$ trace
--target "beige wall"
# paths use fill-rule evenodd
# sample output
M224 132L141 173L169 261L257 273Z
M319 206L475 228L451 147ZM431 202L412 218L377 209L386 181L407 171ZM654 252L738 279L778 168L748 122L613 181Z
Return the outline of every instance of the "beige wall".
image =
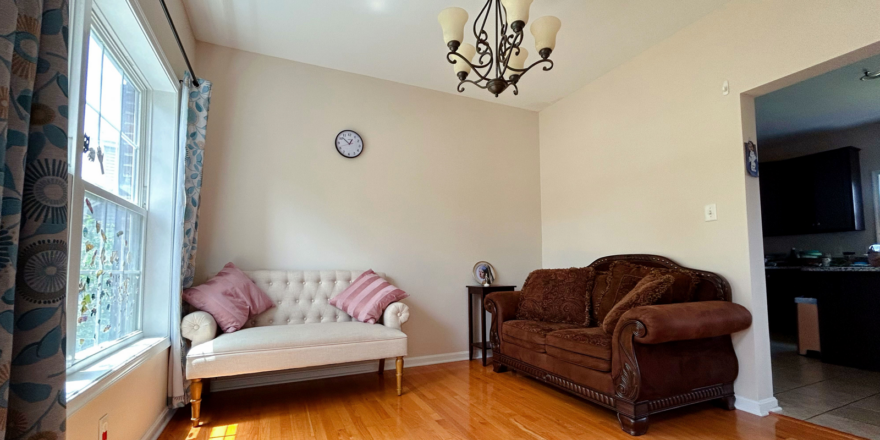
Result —
M146 361L127 374L67 419L67 438L74 440L98 439L99 419L107 414L109 422L108 437L113 440L140 440L166 410L166 387L168 351L164 350Z
M840 130L835 130L807 133L760 142L760 157L762 162L787 159L850 146L860 148L860 166L865 227L864 231L859 231L774 237L765 237L764 242L765 253L787 253L792 247L801 250L818 250L838 256L847 251L864 254L869 245L877 243L875 216L875 199L872 177L872 173L880 170L880 123L873 123Z
M384 272L410 295L411 319L404 327L410 338L409 356L462 352L467 348L466 284L472 284L471 269L478 260L488 260L499 270L498 282L521 285L529 271L541 267L538 131L538 113L199 42L198 72L214 83L206 141L196 281L200 283L230 261L245 269L373 269ZM335 151L334 138L342 129L355 129L365 140L365 152L355 160L343 158Z
M754 121L743 120L743 111L752 107L753 99L740 94L880 40L876 19L880 14L880 2L824 0L735 0L540 113L540 139L543 263L545 267L583 265L602 255L637 252L663 254L688 266L719 272L731 282L735 301L751 309L756 316L753 328L734 337L741 373L735 386L743 404L772 405L765 297L760 258L761 246L757 180L745 178L742 147L743 137L754 137ZM703 206L717 203L718 222L703 222ZM732 91L727 97L721 94L722 81L729 80ZM748 229L757 222L757 236Z

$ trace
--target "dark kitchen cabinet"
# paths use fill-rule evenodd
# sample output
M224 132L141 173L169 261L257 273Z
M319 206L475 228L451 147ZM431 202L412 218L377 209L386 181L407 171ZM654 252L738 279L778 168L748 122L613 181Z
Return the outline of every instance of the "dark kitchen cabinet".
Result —
M761 163L760 186L764 236L794 235L829 232L856 231L864 230L859 153L859 148L845 147L838 149L781 161Z
M804 294L802 283L804 278L801 271L797 269L765 269L765 274L767 294L768 322L771 334L785 336L791 339L797 339L797 309L794 299Z
M880 303L877 299L877 293L880 289L880 272L875 271L853 272L842 272L833 270L765 269L769 328L774 337L785 336L787 340L797 339L797 308L793 298L800 296L817 299L821 352L821 359L824 362L880 372L880 333L877 329L876 319L880 314Z

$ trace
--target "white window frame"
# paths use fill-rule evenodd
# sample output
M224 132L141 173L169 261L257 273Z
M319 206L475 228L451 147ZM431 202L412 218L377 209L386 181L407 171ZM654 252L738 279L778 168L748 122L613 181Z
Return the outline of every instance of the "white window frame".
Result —
M873 192L872 193L874 212L874 220L876 243L880 243L880 170L871 171L872 185Z
M151 93L140 71L132 61L117 37L105 23L98 8L90 0L82 1L82 8L75 11L82 14L82 26L75 42L80 43L80 47L72 47L71 72L77 72L80 90L80 99L75 106L77 128L69 157L72 168L69 178L70 209L68 291L66 308L67 316L67 333L66 362L68 374L75 373L132 344L143 338L144 294L144 284L143 267L145 263L148 222L150 137ZM95 346L100 348L87 350L88 356L77 359L76 346L76 330L79 313L78 288L80 274L84 201L86 192L92 193L139 215L143 218L142 241L140 248L141 274L139 288L137 330L119 339ZM82 152L83 144L86 85L89 41L93 31L103 45L104 49L140 93L138 131L138 180L135 189L136 204L110 192L82 178ZM98 138L93 139L96 148Z

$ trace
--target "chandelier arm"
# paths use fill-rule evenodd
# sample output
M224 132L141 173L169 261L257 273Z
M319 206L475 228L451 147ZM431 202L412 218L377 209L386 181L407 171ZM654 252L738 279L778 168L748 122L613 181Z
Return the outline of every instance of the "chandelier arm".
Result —
M521 47L517 44L506 48L504 52L499 55L499 58L503 60L503 70L501 74L502 76L506 74L507 70L516 71L518 70L510 67L509 68L509 63L510 59L514 53L514 49L516 55L519 55L521 51ZM522 35L521 31L518 35Z
M470 80L465 79L467 80L462 80L458 85L456 90L460 93L464 92L464 85L465 83L469 83L474 85L481 89L485 89L489 86L487 85L482 85L477 82Z
M488 81L492 79L487 76L481 73L478 69L489 67L491 72L491 64L479 65L475 65L468 60L457 52L449 52L447 56L448 61L452 64L456 64L457 60L452 59L453 54L461 60L468 64L476 75L480 77L480 80Z
M485 32L485 25L488 18L487 10L490 6L493 0L487 0L480 12L477 16L474 22L473 27L473 32L475 37L478 41L482 39L481 34ZM481 16L483 19L482 25L480 22Z
M543 71L550 71L554 66L554 62L549 59L544 59L537 61L524 69L508 68L508 69L518 74L521 79L523 76L534 67L540 64L550 64L543 67Z
M500 40L503 39L499 36L504 34L502 27L500 0L495 0L495 27L495 47L496 51L495 64L496 77L501 77L501 61Z
M469 64L472 69L480 68L484 68L490 66L490 63L482 64L474 64L470 61L457 52L449 52L447 55L447 60L452 64L456 64L457 61L452 58L453 55Z
M518 88L516 83L511 83L511 85L513 88L513 93L516 97L518 94Z
M474 21L473 32L477 43L476 44L477 52L483 55L492 48L488 43L488 34L485 30L485 26L488 19L490 6L493 0L487 0L487 1ZM482 16L482 24L480 22ZM480 46L484 47L482 50Z

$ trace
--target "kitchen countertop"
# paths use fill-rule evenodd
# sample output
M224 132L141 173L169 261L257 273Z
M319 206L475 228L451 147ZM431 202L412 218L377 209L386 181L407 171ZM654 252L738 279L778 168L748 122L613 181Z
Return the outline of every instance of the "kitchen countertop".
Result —
M797 270L809 272L880 272L880 267L864 266L852 266L832 267L810 266L765 266L765 270Z

